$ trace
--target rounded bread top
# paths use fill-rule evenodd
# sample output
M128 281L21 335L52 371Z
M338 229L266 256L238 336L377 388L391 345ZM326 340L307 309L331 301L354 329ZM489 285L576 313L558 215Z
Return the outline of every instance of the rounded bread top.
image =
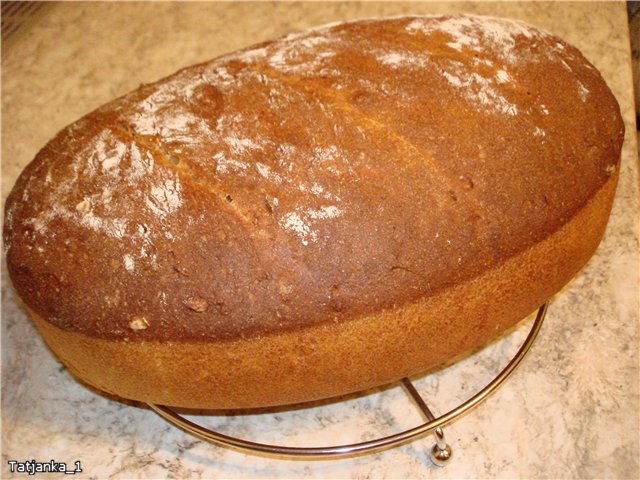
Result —
M616 171L624 132L619 107L597 70L574 48L554 36L515 20L458 15L367 20L336 24L296 33L193 66L106 104L63 130L38 153L22 174L7 201L4 234L9 270L17 291L28 306L60 328L111 339L216 340L262 335L329 321L343 321L425 297L481 274L543 239L565 224Z

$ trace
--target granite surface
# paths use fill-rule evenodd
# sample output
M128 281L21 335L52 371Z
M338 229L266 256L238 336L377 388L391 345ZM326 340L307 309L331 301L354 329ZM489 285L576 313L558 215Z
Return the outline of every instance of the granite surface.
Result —
M623 3L593 4L473 3L427 3L144 3L52 4L41 10L38 17L2 44L2 195L4 200L22 168L59 129L108 100L190 64L291 31L338 20L387 15L466 12L519 18L555 33L577 46L602 73L620 102L627 127L619 188L608 230L597 253L581 273L555 297L537 343L519 370L488 402L444 430L454 450L454 460L444 468L433 467L428 458L432 437L372 455L335 460L281 460L220 448L195 439L166 423L150 410L109 400L77 383L46 348L17 302L2 264L2 478L18 478L25 475L9 472L8 460L63 461L71 468L77 459L83 467L77 478L639 478L639 444L638 323L639 207L637 153L626 11ZM353 442L388 434L414 425L422 420L400 387L372 391L337 402L300 409L247 414L196 417L204 425L242 437L297 446ZM481 352L440 372L413 380L436 413L444 413L489 381L514 353L532 323L530 318L507 336ZM46 478L59 478L65 475L46 474Z

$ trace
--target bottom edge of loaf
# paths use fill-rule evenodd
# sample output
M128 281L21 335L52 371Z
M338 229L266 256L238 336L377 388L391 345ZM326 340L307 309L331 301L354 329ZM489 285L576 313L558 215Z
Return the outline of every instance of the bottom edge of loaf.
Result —
M419 301L344 322L322 324L269 336L216 343L107 340L60 329L27 308L30 315L47 344L75 376L92 386L115 396L143 402L198 409L228 409L255 408L300 403L343 395L396 381L403 377L427 371L486 345L524 318L558 291L584 266L597 247L605 230L617 182L613 176L570 221L547 238L478 277Z

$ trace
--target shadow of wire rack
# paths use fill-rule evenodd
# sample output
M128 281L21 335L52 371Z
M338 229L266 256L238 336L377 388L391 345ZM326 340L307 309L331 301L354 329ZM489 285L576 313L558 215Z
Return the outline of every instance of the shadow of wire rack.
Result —
M161 405L149 404L150 408L170 423L195 437L214 444L237 449L254 454L265 454L277 457L293 459L316 458L331 458L367 454L405 444L431 433L435 436L435 443L430 452L430 459L437 466L445 466L452 457L452 450L446 441L442 427L452 422L485 400L514 372L529 351L539 332L547 312L548 302L539 308L531 330L515 355L493 380L477 393L450 411L436 418L429 407L408 378L403 378L400 382L425 418L426 422L410 429L384 437L358 443L318 447L295 447L260 443L231 436L205 428L185 418L169 407Z

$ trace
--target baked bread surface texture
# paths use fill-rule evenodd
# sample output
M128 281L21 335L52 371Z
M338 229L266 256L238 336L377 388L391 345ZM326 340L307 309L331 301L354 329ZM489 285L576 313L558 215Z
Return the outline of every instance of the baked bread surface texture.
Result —
M12 281L50 347L81 379L123 397L166 404L208 408L258 406L297 402L351 392L433 367L494 338L560 289L589 259L602 237L615 191L623 130L619 107L597 70L575 49L558 38L519 22L484 17L450 16L370 20L331 25L297 33L193 66L105 105L61 131L23 171L7 202L3 237Z

